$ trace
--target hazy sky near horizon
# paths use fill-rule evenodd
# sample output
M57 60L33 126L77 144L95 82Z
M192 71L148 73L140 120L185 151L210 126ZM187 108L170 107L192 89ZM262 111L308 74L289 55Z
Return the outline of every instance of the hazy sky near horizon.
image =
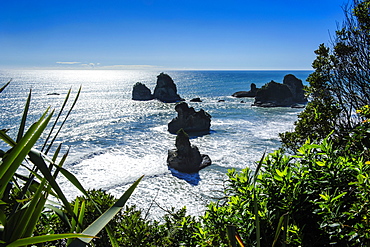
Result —
M68 1L39 0L37 1L1 1L0 20L0 68L111 68L208 69L310 69L315 56L314 51L322 43L328 43L344 16L342 8L347 1L343 0L267 0L263 1L235 0L221 1L195 0L112 0Z

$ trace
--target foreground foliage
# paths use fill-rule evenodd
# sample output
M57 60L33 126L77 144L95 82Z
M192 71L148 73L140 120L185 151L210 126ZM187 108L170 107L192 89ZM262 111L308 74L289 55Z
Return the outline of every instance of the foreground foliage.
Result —
M331 47L326 47L323 43L315 52L317 56L312 65L314 71L308 78L309 86L307 92L312 99L304 110L299 116L299 120L296 122L294 131L280 134L283 145L292 151L296 150L309 138L312 140L323 140L329 133L334 132L331 138L336 141L336 145L341 145L341 140L364 119L354 114L355 110L370 104L370 23L370 0L354 0L352 5L345 7L345 20L342 27L337 31L332 41Z
M84 246L92 240L122 208L141 179L137 180L116 202L103 213L98 204L94 202L94 205L99 212L99 217L93 222L85 227L82 226L85 208L84 204L72 208L61 188L56 181L58 175L62 174L84 194L88 195L79 182L74 176L62 167L67 157L68 151L57 162L62 145L56 147L53 155L49 158L48 153L52 148L56 139L77 101L80 90L62 122L58 122L68 101L71 92L70 90L48 134L44 134L55 112L47 109L36 122L27 129L27 117L31 100L31 91L27 100L16 138L14 139L8 134L8 130L0 129L0 139L11 147L7 150L0 150L0 246L24 246L44 243L60 239L69 239L66 244L70 246ZM60 218L67 226L66 231L58 232L58 230L47 227L49 223L46 219L55 219ZM109 241L116 243L110 229L106 227L109 237ZM39 149L35 149L40 144L42 135L47 137ZM11 83L9 82L0 88L0 94ZM58 203L48 201L49 196L55 197ZM57 125L59 129L53 131Z

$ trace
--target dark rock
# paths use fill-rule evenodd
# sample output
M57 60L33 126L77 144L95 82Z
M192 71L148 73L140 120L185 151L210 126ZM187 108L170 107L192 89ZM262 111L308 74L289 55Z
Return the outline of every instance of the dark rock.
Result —
M251 85L251 87L250 91L239 91L233 94L232 96L235 97L239 98L244 97L255 97L257 93L258 89L259 90L253 82Z
M201 102L203 101L199 98L194 98L189 101L191 102Z
M168 152L167 163L169 167L181 172L186 173L196 173L200 170L210 165L211 165L211 160L208 155L201 154L196 146L192 145L189 140L189 136L187 135L183 129L180 129L177 134L176 141L176 149L170 150Z
M157 83L153 93L154 97L155 98L163 102L170 103L181 101L185 101L177 94L177 88L171 77L167 74L161 73L161 74L157 76Z
M287 106L291 106L294 102L293 99L293 95L288 86L284 84L278 83L274 81L271 81L265 85L258 91L256 96L255 99L254 106L267 107Z
M255 99L254 106L267 107L291 107L297 104L306 104L307 100L304 95L303 85L301 80L296 78L294 75L289 74L284 77L284 82L283 84L272 81L268 83L258 90Z
M225 102L225 100L218 100L218 102Z
M140 100L142 101L151 100L154 98L152 94L150 89L146 87L146 85L139 82L137 82L133 87L132 95L132 99L135 100Z
M307 99L304 94L304 87L302 81L291 74L289 74L284 77L283 84L287 85L291 91L293 95L293 98L294 102L299 103L306 103L307 101Z
M175 109L178 114L178 116L171 121L168 125L168 131L173 134L177 133L181 128L187 133L195 135L202 135L210 133L211 120L211 116L202 109L200 111L196 112L193 107L188 107L187 103L183 102L176 105Z

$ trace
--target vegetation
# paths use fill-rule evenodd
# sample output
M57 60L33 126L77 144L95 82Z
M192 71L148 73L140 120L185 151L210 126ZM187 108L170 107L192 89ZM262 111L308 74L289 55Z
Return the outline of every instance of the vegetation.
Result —
M317 57L313 63L314 72L307 78L310 84L306 90L312 99L296 122L294 131L281 134L283 148L261 158L255 169L246 168L239 172L232 170L227 173L229 185L225 191L225 198L209 204L204 215L199 217L187 216L185 207L177 212L173 209L163 216L163 221L150 220L141 211L134 207L122 208L140 179L118 200L102 190L85 191L74 176L62 168L67 153L58 161L60 145L50 159L47 155L54 141L49 142L53 127L40 152L34 147L53 115L48 110L25 132L25 125L30 98L27 103L16 141L9 137L6 130L0 130L0 138L10 145L10 149L0 153L0 224L0 246L34 245L45 246L83 246L87 244L97 246L330 246L370 246L370 92L369 88L370 58L369 52L370 0L354 0L354 4L346 9L346 19L341 29L337 31L331 49L321 44L316 52ZM60 174L65 176L84 194L71 202L67 201L55 179ZM27 177L16 172L22 165L30 172ZM52 204L46 200L49 195L56 197L61 205ZM9 83L0 89L1 93ZM93 239L87 236L98 236Z
M370 61L369 57L370 43L370 32L369 25L370 15L369 0L360 1L354 0L354 6L348 6L345 10L345 20L341 29L337 31L332 43L331 49L322 44L315 52L317 56L312 65L315 70L308 78L309 86L307 92L312 98L303 112L299 115L299 119L293 132L284 133L280 135L284 146L288 148L293 152L303 145L308 138L312 140L322 140L333 131L332 139L336 139L336 144L341 145L341 140L355 127L365 119L355 115L355 110L370 104Z
M58 122L70 96L70 90L65 101L51 129L39 151L36 147L53 116L54 112L47 109L38 120L26 130L27 115L31 100L31 91L27 100L16 139L11 138L5 129L0 130L0 139L10 146L9 150L0 151L0 246L23 246L43 243L61 239L71 239L66 243L70 246L84 246L90 242L122 208L140 180L136 181L116 202L103 213L97 203L91 201L100 213L99 218L84 229L82 225L85 215L85 203L76 203L73 209L56 181L57 176L61 174L71 181L84 195L88 195L76 178L62 167L69 153L65 154L57 161L62 145L57 146L51 158L47 156L53 145L56 138L76 103L80 93L80 89L73 103L64 120L59 125ZM57 229L49 228L49 221L58 217L67 225L67 230L62 232ZM105 227L111 242L116 243L109 227ZM48 199L49 195L55 197L60 203L51 203ZM0 94L11 83L9 82L0 88ZM21 166L29 174L18 173ZM53 136L55 127L58 123L59 128ZM47 212L46 208L52 210Z

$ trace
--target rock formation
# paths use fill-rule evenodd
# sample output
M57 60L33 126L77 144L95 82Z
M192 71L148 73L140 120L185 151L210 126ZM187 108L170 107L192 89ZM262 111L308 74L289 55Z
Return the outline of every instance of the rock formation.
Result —
M198 97L196 98L194 98L189 101L191 102L202 102L202 100Z
M237 98L246 97L255 97L257 93L258 89L256 86L257 85L253 83L252 82L250 91L241 91L235 92L232 96Z
M272 81L263 86L258 92L257 92L253 106L268 107L290 107L294 106L298 104L304 104L308 101L304 96L303 86L302 81L298 79L293 75L289 74L284 77L284 82L283 84Z
M302 81L291 74L289 74L284 77L283 84L287 85L290 89L293 95L293 98L294 102L299 104L306 103L307 101L307 99L304 94L304 87Z
M176 149L168 150L167 163L169 167L174 169L180 172L187 173L196 173L200 170L210 165L211 165L211 160L208 155L201 154L196 146L192 145L189 140L189 136L187 135L183 129L180 129L177 134L176 141Z
M187 103L183 102L176 105L175 109L178 114L178 116L171 121L168 125L168 131L173 134L177 133L182 128L186 133L196 135L201 135L210 133L211 120L211 116L202 109L200 111L196 112L193 107L188 107Z
M146 87L146 85L139 82L137 82L133 87L132 95L132 99L134 100L138 100L142 101L151 100L154 98L152 94L150 89Z
M156 86L154 90L154 98L155 98L163 102L170 103L181 101L185 101L177 94L177 88L171 77L167 74L161 73L161 74L157 76L157 82Z

